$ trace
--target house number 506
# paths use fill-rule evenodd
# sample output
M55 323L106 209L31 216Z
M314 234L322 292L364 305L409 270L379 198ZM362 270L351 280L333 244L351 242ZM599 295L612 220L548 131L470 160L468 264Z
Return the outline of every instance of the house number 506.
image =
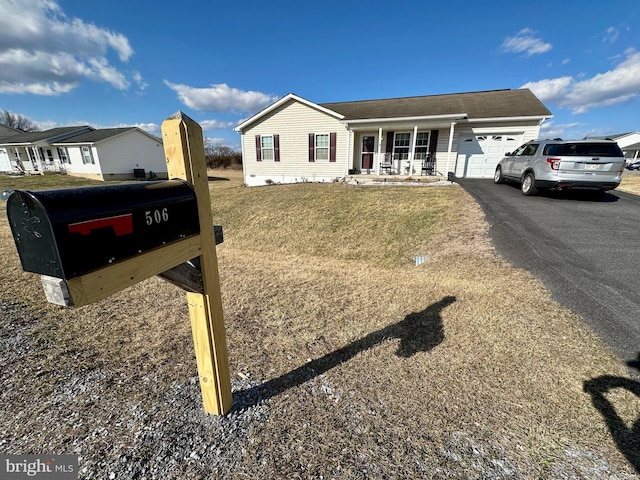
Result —
M145 216L146 224L150 226L150 225L157 224L168 221L169 217L168 213L168 209L166 207L162 209L158 209L151 211L145 211Z

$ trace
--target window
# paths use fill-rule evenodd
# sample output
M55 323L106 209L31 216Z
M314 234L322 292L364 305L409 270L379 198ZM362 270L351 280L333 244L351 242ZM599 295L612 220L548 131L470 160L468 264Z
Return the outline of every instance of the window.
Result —
M58 147L57 149L58 155L61 161L61 163L71 163L68 156L67 148L65 147Z
M403 159L408 159L408 157L410 146L410 133L406 132L407 133L395 133L394 140L394 148L393 150L394 158Z
M91 149L91 147L87 146L82 146L81 148L83 160L84 165L85 164L93 164L95 163L93 157Z
M315 160L329 160L329 134L317 134L315 137Z
M537 150L538 146L538 144L526 144L521 146L511 155L516 156L523 156L534 155Z
M429 132L418 132L416 138L415 154L415 158L420 160L425 158L429 152L429 148L430 134Z
M279 142L279 134L274 134L272 135L255 135L256 155L256 160L258 161L267 160L280 161Z
M322 161L328 160L330 162L336 162L336 152L337 134L332 132L328 134L317 134L309 133L309 162Z
M269 135L270 136L261 136L261 142L262 160L274 160L274 149L273 136Z

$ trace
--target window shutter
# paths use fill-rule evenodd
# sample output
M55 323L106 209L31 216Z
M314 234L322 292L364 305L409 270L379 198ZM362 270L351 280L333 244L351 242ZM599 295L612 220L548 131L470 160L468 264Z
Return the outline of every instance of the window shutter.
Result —
M275 134L273 135L274 145L274 160L277 162L281 161L280 160L279 141L279 134Z
M261 161L262 160L261 155L261 137L260 135L256 135L255 137L256 149L256 157L257 161Z
M387 132L387 135L386 148L385 152L390 154L393 152L394 132Z
M329 161L332 162L336 162L336 141L337 135L334 131L334 133L330 133L330 156Z
M429 147L429 153L434 154L436 153L437 147L438 135L439 131L437 130L431 130L430 136Z
M309 162L313 162L315 161L315 157L314 153L315 149L315 134L311 133L309 133L309 159L308 157Z

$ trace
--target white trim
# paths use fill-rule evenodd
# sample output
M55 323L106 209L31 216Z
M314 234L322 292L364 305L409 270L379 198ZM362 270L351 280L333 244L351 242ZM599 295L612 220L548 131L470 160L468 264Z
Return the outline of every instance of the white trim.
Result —
M530 116L508 117L492 117L471 119L467 119L469 123L490 122L507 122L520 121L543 120L553 118L553 114L548 116Z
M410 149L409 158L410 159L409 164L409 172L410 176L413 173L414 163L415 150L418 130L418 126L414 125L413 135L412 142Z
M350 152L350 148L352 137L352 132L351 130L347 128L347 141L345 151L345 169L344 173L346 177L349 173L349 168Z
M447 157L447 161L445 174L448 179L450 164L450 158L451 156L452 148L454 133L456 122L451 122L450 127L450 132L448 144Z
M350 124L375 123L394 122L402 121L406 122L410 121L427 120L461 119L465 119L468 115L465 113L461 113L459 114L450 114L442 115L424 116L404 117L382 118L363 119L353 120L343 120L343 123Z
M377 149L375 157L375 170L379 176L381 173L381 165L380 158L382 151L383 134L383 130L381 126L378 129L378 140Z

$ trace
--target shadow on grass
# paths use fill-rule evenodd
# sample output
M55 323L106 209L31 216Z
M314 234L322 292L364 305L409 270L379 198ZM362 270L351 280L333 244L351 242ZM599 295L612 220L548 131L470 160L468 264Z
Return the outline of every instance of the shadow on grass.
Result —
M213 176L209 176L207 177L208 181L230 181L230 178Z
M627 378L615 376L604 375L588 381L584 383L584 391L590 394L594 406L601 414L619 451L623 454L636 471L640 474L640 417L635 420L629 427L617 412L615 406L604 396L607 392L619 388L626 389L640 398L640 382ZM629 366L634 366L634 362L629 362ZM640 366L640 355L637 367Z
M399 339L400 343L396 352L396 356L408 358L420 352L430 351L444 340L444 330L441 315L441 311L457 299L453 296L447 296L440 301L431 305L423 311L411 313L399 322L372 333L320 358L311 361L281 376L268 381L260 385L234 393L234 411L256 405L277 395L306 382L351 359L361 352L368 350L390 339Z

